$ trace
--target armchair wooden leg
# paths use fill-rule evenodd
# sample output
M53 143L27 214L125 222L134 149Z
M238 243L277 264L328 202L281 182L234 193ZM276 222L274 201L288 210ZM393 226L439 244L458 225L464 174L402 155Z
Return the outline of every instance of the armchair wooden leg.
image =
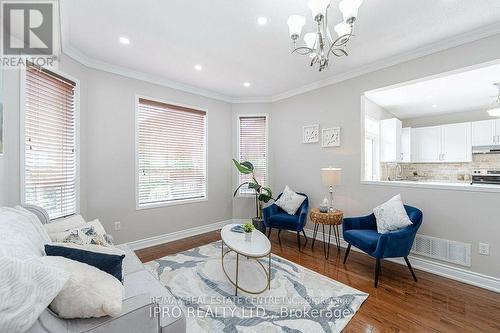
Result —
M301 252L301 243L300 236L300 232L297 231L297 239L299 252Z
M304 249L306 247L307 243L308 240L304 230L302 230L302 232L305 238L305 240Z
M348 244L348 247L347 247L343 262L343 264L345 264L349 254L351 248L351 244Z
M270 238L272 228L270 226L269 229L267 237Z
M412 275L415 282L417 282L418 281L416 276L410 263L408 258L406 257L404 257L404 258L409 269Z
M377 288L378 286L378 282L380 270L380 260L378 257L376 260L375 276L374 287Z

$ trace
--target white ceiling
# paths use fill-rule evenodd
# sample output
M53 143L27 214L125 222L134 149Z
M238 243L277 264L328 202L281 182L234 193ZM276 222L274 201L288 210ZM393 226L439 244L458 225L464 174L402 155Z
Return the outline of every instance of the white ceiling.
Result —
M403 55L465 35L478 37L500 32L500 0L365 0L360 9L355 34L348 49L350 56L346 58L335 58L328 72L318 73L316 69L308 67L308 58L290 54L291 46L286 22L289 15L298 13L307 17L306 32L314 30L307 0L140 0L61 0L63 52L94 66L113 68L117 71L131 71L203 91L215 93L228 99L276 96L298 88L341 76L383 59ZM341 14L337 8L340 0L332 0L332 5L330 22L332 26L341 21ZM258 26L255 19L260 16L267 16L268 25ZM127 46L121 45L117 39L124 34L132 43ZM199 73L192 68L197 63L204 67ZM242 87L244 81L252 82L249 88Z
M475 69L409 84L403 85L393 88L382 89L365 93L368 98L400 119L404 119L468 111L477 111L486 108L495 101L498 91L493 84L500 81L500 63Z

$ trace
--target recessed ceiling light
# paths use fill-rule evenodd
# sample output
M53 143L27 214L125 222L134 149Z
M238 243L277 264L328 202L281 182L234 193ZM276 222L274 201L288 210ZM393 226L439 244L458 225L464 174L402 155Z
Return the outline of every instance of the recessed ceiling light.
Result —
M244 82L243 85L245 87L250 87L251 83L249 82Z
M429 95L428 94L427 99L432 99L433 97L433 95Z
M194 64L194 69L197 71L201 71L202 70L202 66L198 64L196 64L195 66Z
M432 106L433 108L437 108L439 106L437 104L433 104Z
M119 42L124 45L129 45L130 43L130 42L129 38L128 38L124 36L120 36L119 38Z
M268 21L267 17L263 16L257 18L257 23L260 25L266 25Z

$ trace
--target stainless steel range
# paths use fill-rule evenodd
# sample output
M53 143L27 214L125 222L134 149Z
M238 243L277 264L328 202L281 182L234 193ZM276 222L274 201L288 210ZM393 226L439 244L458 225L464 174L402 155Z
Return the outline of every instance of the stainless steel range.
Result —
M496 169L498 170L474 170L472 173L472 184L493 184L500 185L500 169Z

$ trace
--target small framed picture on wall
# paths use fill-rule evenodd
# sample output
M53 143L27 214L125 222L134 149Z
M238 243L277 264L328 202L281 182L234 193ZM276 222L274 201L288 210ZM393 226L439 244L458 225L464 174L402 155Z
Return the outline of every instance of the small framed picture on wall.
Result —
M340 145L340 127L333 127L331 128L326 128L322 130L322 147L339 147Z
M319 142L319 124L305 126L303 126L303 142L304 144L313 143Z

